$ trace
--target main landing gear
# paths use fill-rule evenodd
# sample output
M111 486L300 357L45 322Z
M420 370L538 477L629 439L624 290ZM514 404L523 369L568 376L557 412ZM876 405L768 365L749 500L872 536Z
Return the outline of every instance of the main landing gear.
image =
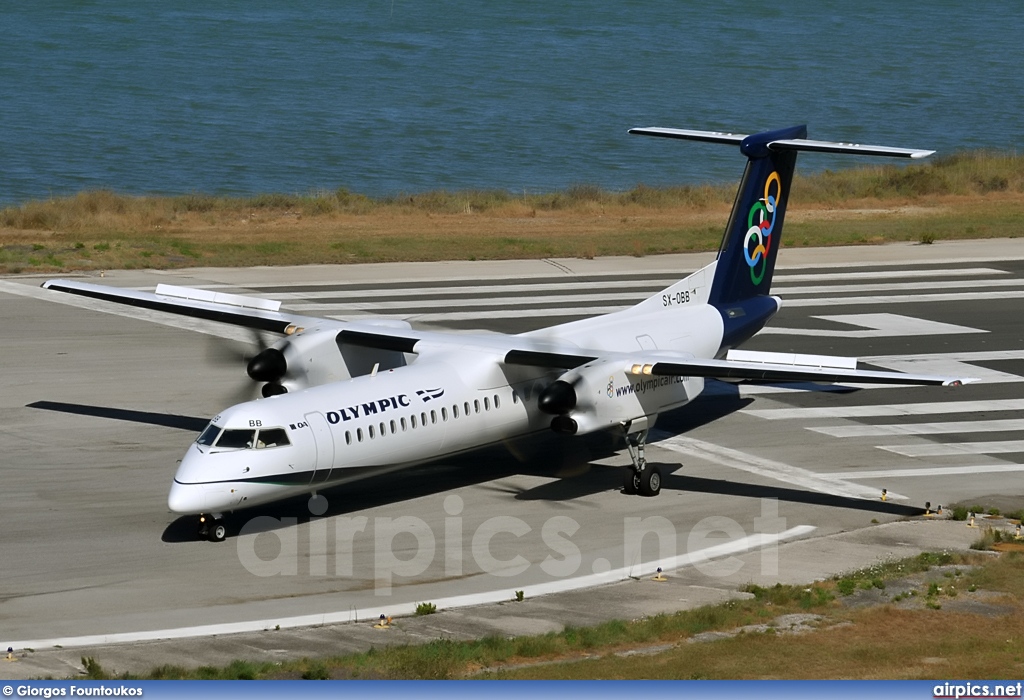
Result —
M207 539L213 542L222 542L226 537L226 528L223 522L222 516L218 514L207 515L202 513L199 517L198 531L197 534L200 539Z
M650 497L658 495L661 489L661 472L657 466L648 465L645 455L645 445L648 434L647 429L634 433L625 435L626 446L633 464L627 473L624 485L625 492L629 494L639 494L643 496Z

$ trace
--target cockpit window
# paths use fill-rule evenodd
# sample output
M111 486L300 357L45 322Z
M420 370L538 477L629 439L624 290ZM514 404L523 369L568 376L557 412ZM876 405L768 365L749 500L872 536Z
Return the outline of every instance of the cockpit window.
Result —
M207 446L212 446L216 440L221 431L221 428L211 423L203 431L196 441L198 445Z
M225 429L216 444L218 448L236 449L241 448L252 448L254 443L255 430L237 430Z
M256 446L258 449L285 446L290 444L286 431L282 428L263 428L259 430Z

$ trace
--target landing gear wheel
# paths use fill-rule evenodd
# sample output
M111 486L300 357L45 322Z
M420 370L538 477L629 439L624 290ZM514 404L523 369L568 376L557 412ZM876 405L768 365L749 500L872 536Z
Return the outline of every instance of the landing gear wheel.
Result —
M222 542L226 537L226 527L221 521L216 521L210 526L209 533L209 538L211 542Z
M661 477L660 470L656 467L652 466L648 466L645 470L639 474L640 482L638 491L642 496L651 497L658 495L661 489Z
M641 474L634 469L630 468L627 471L623 487L624 493L631 495L635 495L640 492L641 480Z

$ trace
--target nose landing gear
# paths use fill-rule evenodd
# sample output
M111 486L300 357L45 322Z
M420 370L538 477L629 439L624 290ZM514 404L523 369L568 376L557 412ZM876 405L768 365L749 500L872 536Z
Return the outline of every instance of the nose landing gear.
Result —
M206 539L212 542L222 542L226 537L226 528L223 522L222 516L218 514L207 515L202 513L199 517L199 521L197 534L200 539Z

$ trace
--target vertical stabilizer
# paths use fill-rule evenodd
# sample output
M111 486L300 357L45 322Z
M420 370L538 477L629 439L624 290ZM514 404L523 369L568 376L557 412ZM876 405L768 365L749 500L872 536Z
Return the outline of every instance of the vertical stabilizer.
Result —
M738 345L759 331L778 310L780 301L770 295L770 289L798 152L805 151L914 158L929 156L934 151L812 140L807 139L807 129L804 125L751 135L654 127L630 129L630 133L671 138L737 145L748 161L720 247L707 302L717 308L722 315L724 328L721 352Z

